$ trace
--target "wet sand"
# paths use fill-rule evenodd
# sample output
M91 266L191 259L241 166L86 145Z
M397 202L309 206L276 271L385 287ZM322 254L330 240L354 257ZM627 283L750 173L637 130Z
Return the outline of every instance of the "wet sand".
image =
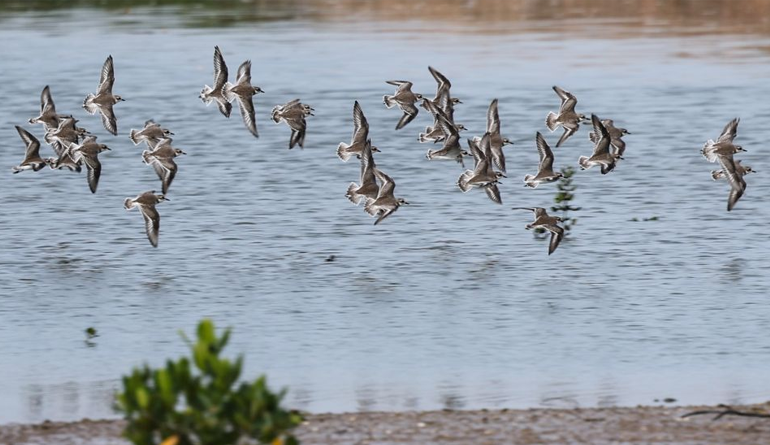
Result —
M466 411L380 412L337 414L312 414L296 431L297 437L305 444L365 445L418 445L471 444L477 445L508 444L589 444L593 445L626 444L688 445L705 444L754 445L770 443L770 419L737 417L728 416L714 422L713 416L698 416L685 419L680 418L684 413L717 407L691 406L687 407L654 407L575 409L487 410ZM0 425L0 445L125 445L129 443L119 437L124 424L121 420L82 421L70 423L49 422L35 425ZM763 409L766 413L770 404L732 407L744 411Z

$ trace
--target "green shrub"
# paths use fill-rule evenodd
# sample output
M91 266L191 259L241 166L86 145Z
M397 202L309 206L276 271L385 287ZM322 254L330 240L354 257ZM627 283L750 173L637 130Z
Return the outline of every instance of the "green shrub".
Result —
M122 378L123 388L117 397L117 406L128 421L123 435L136 445L156 445L167 439L169 443L181 445L233 445L249 439L263 444L276 443L291 445L299 442L288 432L303 420L298 413L285 410L279 406L286 390L276 394L269 391L264 375L251 383L243 382L236 387L244 358L240 356L234 361L219 357L231 334L229 328L218 338L211 320L203 320L198 325L197 342L193 343L181 334L191 348L192 358L183 357L176 361L168 360L164 368L152 369L145 365Z

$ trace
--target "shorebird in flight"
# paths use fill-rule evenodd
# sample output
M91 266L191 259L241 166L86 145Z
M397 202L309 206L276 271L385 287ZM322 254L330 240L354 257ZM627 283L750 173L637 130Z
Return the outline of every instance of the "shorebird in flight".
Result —
M578 162L582 170L588 169L595 165L601 166L601 173L606 174L612 171L615 167L620 155L610 152L611 138L606 128L595 114L590 117L593 123L594 133L600 136L595 143L593 152L590 157L580 156Z
M138 207L145 221L145 228L148 239L153 247L157 248L159 236L160 216L156 209L156 205L161 202L169 200L162 194L155 194L155 191L153 190L141 194L134 198L126 198L124 202L124 209L129 210Z
M213 62L214 64L214 77L213 88L205 84L199 96L199 97L207 106L213 101L215 101L219 110L224 116L229 118L232 108L232 106L225 95L224 87L228 79L228 69L220 50L218 46L215 46Z
M417 115L419 111L415 104L418 100L422 100L423 95L411 92L412 82L406 81L396 80L394 81L385 81L389 84L397 87L396 92L392 95L387 95L383 96L383 101L387 108L391 108L397 105L404 113L394 129L399 130L412 121Z
M564 236L564 229L557 224L564 221L561 217L553 217L549 215L544 208L537 207L535 208L521 208L517 207L513 210L527 210L533 212L535 220L524 228L528 230L535 228L542 228L550 232L551 234L549 245L548 255L551 255L557 248Z
M83 108L92 115L99 111L104 128L113 135L117 135L117 120L112 107L117 103L124 100L121 96L113 94L112 90L115 80L113 60L111 54L106 60L103 66L100 77L100 82L96 94L88 94L83 103Z
M579 129L580 123L586 120L585 115L576 113L575 108L577 101L576 97L568 91L564 90L557 86L552 87L561 100L561 104L558 114L551 112L546 116L546 125L552 133L560 124L565 130L556 145L557 149L568 139Z
M554 156L553 152L540 132L536 132L536 142L539 158L538 170L536 175L525 175L524 180L525 186L532 188L536 188L541 182L553 182L563 177L562 172L554 172L553 168Z

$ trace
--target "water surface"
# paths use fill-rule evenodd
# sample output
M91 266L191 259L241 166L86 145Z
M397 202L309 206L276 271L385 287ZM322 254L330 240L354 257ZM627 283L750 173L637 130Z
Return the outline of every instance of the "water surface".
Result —
M576 16L502 21L486 28L458 13L445 18L410 16L409 21L356 9L358 22L328 13L304 15L302 7L250 9L258 19L221 23L226 11L166 4L159 9L6 9L0 20L0 77L5 105L0 111L0 136L5 174L0 175L0 234L0 422L113 416L109 405L120 376L144 361L157 365L186 351L176 331L191 331L202 316L234 329L230 353L246 353L246 377L266 372L273 387L290 386L289 405L311 411L633 405L673 396L680 403L760 402L770 398L766 369L770 355L766 225L770 212L763 203L770 181L763 151L766 144L768 37L757 23L753 32L732 32L731 20L717 21L713 32L657 14L629 25L625 17L600 18L585 5ZM578 111L610 117L628 130L626 160L609 176L592 169L575 175L578 224L554 256L524 228L531 215L509 210L513 206L551 206L555 184L524 190L520 179L537 168L534 136L558 101L550 86L557 84L578 95ZM424 112L402 132L392 130L400 114L382 106L382 95L393 92L384 79L413 79L417 93L434 94L429 63L451 77L454 95L463 100L455 115L475 135L484 131L486 106L499 97L503 134L517 142L507 149L509 173L501 189L505 206L495 206L481 192L462 194L455 185L462 168L451 162L428 162L415 136L432 121ZM84 175L53 171L10 173L24 150L12 125L23 125L42 139L42 129L25 123L38 112L38 96L49 84L60 113L72 113L114 150L102 154L103 174L97 195L89 193ZM351 137L353 100L359 100L369 120L379 166L397 181L397 193L412 203L379 225L343 197L349 183L358 179L358 164L339 162L334 153L338 143ZM123 198L161 187L126 135L152 117L176 132L175 144L187 152L166 202L157 207L163 217L159 249L152 249L144 236L141 216L122 208ZM252 59L254 82L267 92L255 98L261 138L251 138L235 112L229 121L196 98L204 83L211 83L213 45L220 45L233 74L241 60ZM712 181L699 148L734 116L740 116L739 142L749 151L741 158L760 172L747 178L749 190L732 213L725 212L728 185ZM114 138L80 108L84 95L95 89L101 65L109 53L115 58L117 92L128 100L116 106L120 134ZM268 120L271 107L297 97L314 106L304 150L287 150L289 130ZM586 127L556 152L556 167L572 165L591 150ZM83 330L91 325L100 331L94 347L85 344ZM323 11L324 2L309 2L312 11ZM553 146L559 134L545 134ZM191 18L217 18L204 24Z

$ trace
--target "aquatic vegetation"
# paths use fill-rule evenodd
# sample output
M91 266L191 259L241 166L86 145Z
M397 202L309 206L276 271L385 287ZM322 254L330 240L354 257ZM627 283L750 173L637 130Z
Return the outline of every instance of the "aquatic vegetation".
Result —
M229 328L217 337L213 322L205 318L197 327L197 342L193 343L182 334L191 351L191 357L182 357L176 361L168 360L164 368L152 369L146 364L122 378L123 389L117 396L117 407L128 422L123 435L135 445L177 444L182 445L233 445L249 439L265 444L295 445L300 443L288 432L303 420L298 412L284 410L280 404L287 390L273 393L267 387L264 375L252 382L242 382L236 386L240 377L243 360L242 354L233 361L220 356L230 337Z
M577 223L577 218L570 217L569 212L576 212L582 208L573 206L569 203L574 199L574 193L577 188L572 182L572 178L575 173L575 169L570 166L561 169L562 176L557 183L557 187L558 191L554 198L555 205L550 208L550 211L561 217L564 221L562 225L565 231L565 238L573 226ZM545 238L546 234L545 229L537 228L533 231L537 238Z
M573 207L570 203L574 198L574 192L578 186L572 184L572 178L575 173L575 169L570 166L560 169L563 176L557 183L558 192L554 198L555 205L551 207L551 212L561 212L560 216L564 221L563 225L565 232L569 232L572 226L577 223L577 218L569 218L569 212L575 212L580 210L580 207Z

